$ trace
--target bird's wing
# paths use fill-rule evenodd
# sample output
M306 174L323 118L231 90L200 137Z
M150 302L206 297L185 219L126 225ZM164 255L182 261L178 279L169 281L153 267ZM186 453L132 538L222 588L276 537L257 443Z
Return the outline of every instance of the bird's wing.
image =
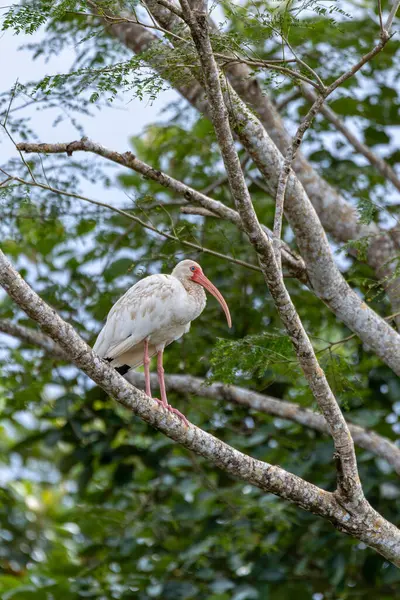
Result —
M169 275L154 275L145 278L134 285L119 299L109 312L106 323L99 335L93 348L100 356L110 359L115 358L141 342L153 333L169 325L173 322L185 291L179 280Z

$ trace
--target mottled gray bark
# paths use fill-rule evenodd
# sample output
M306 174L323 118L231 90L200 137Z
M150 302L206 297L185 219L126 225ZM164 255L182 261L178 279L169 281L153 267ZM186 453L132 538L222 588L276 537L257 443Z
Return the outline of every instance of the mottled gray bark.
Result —
M285 202L286 216L296 236L296 240L307 266L310 281L315 294L390 367L400 376L400 337L394 329L369 308L347 284L335 264L325 232L302 184L292 172L287 183ZM359 226L354 209L338 194L328 193L320 197L320 181L309 164L304 173L307 177L307 189L326 229L340 240L356 239L365 235L373 235L368 255L368 259L381 277L390 275L393 265L386 262L388 256L393 257L396 253L394 238L387 233L376 236L378 230L374 224L367 227ZM228 108L233 129L263 175L271 195L275 195L283 162L283 157L256 116L249 110L232 88L227 87L226 94ZM110 27L110 31L137 53L150 46L155 39L150 32L141 30L141 43L135 38L138 25L119 23ZM256 82L254 93L266 111L260 113L261 118L274 117L271 122L265 123L276 134L285 138L285 149L290 141L276 112L268 98L262 95ZM183 96L202 113L208 114L208 103L202 86L192 78L190 85L178 86ZM386 281L387 289L393 292L391 299L396 311L399 301L397 281ZM155 56L151 64L163 75L162 56ZM175 14L162 23L165 28L172 23L176 25ZM334 233L331 226L335 224L341 228ZM162 20L161 13L155 12L156 19ZM292 167L296 168L297 157ZM153 3L150 7L155 10Z
M396 374L400 375L400 335L362 301L346 282L336 265L327 237L316 212L298 178L291 172L288 180L285 201L285 214L295 234L297 243L302 257L305 261L310 282L314 293L387 364L393 369ZM252 115L233 89L226 91L226 104L237 135L265 178L266 184L273 193L276 188L283 163L283 158L256 117Z
M208 384L205 380L187 375L170 375L166 374L165 379L167 390L176 392L180 394L195 395L214 399L219 403L226 401L245 406L254 410L294 422L322 433L329 434L329 428L323 416L297 404L275 398L236 386L219 383ZM356 445L386 460L400 476L400 450L392 441L371 431L349 422L349 429ZM137 372L131 371L125 376L132 384L142 389L144 385L144 374ZM152 374L152 386L157 387L157 375Z
M342 506L341 500L336 494L323 490L280 468L247 456L193 425L186 427L178 417L163 409L153 400L132 386L111 367L99 358L86 344L74 330L72 326L67 323L34 292L15 270L0 250L0 283L10 296L70 357L71 361L116 400L139 417L185 447L204 457L231 475L292 502L304 509L327 519L338 529L364 542L394 564L400 567L400 530L381 516L366 501L362 506L362 510L350 511Z

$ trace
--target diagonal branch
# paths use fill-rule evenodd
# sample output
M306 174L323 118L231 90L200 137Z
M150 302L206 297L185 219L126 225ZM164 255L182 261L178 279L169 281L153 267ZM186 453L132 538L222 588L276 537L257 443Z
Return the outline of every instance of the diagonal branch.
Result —
M224 401L231 402L273 416L295 422L303 426L325 434L329 434L328 426L323 416L297 404L276 398L237 386L218 383L209 384L206 380L188 375L171 375L165 374L165 381L168 391L173 391L183 395L194 395L214 399L219 402ZM349 423L349 428L356 445L386 460L400 476L400 448L387 438L357 425ZM0 332L10 335L26 343L43 349L50 357L70 362L70 356L48 336L37 330L16 324L7 319L0 319ZM134 386L144 389L144 374L132 370L124 377ZM158 383L156 374L151 374L152 386L157 387Z
M257 253L263 274L281 319L292 341L300 365L311 390L327 422L339 460L340 466L338 476L338 492L344 502L354 509L362 505L365 501L358 473L353 441L347 425L325 376L319 365L312 346L283 282L279 265L276 260L272 243L260 227L246 184L230 127L228 114L225 104L220 79L220 74L212 51L207 20L207 13L203 5L200 10L192 10L187 0L180 0L184 18L190 29L200 60L213 125L221 152L233 197L245 231Z
M67 323L36 294L15 270L0 250L0 283L13 300L69 355L72 362L112 397L139 417L188 449L204 457L231 475L292 502L304 509L331 521L337 529L359 539L376 550L396 565L400 567L400 530L381 516L365 501L362 506L362 510L350 513L343 507L335 494L325 491L278 467L252 458L242 453L193 425L186 427L178 417L164 410L153 400L131 385L111 367L99 358L86 344L68 323Z
M400 335L362 301L362 300L349 286L335 263L330 245L316 213L300 182L292 171L289 177L285 203L285 213L296 237L296 241L307 267L307 272L314 292L345 324L373 349L375 353L400 376ZM234 91L226 83L225 103L232 124L240 140L258 168L265 178L265 183L273 194L276 190L277 180L283 164L283 156L276 153L276 148L255 115L250 112ZM376 259L380 258L379 270L384 266L383 253L375 255Z
M343 83L353 76L366 64L381 52L390 38L389 31L384 30L381 26L380 40L372 50L365 55L350 69L339 77L331 84L327 87L323 86L306 115L300 124L285 154L283 163L278 180L276 196L276 204L273 233L276 239L280 239L281 235L285 193L292 164L306 132L311 126L316 116L321 109L325 100ZM276 254L277 260L280 266L280 253L279 248L275 243Z
M390 16L386 24L387 26L390 22L389 29L384 29L382 25L382 16L380 12L381 31L380 29L380 40L373 49L366 54L350 69L335 80L332 84L320 91L320 94L315 98L311 107L299 126L288 149L287 149L279 176L277 187L276 200L276 206L273 232L276 240L281 237L281 232L286 188L292 164L303 139L305 132L310 128L315 117L321 109L325 100L343 83L353 76L366 64L382 51L390 38L390 27L391 23ZM279 249L275 242L276 255L279 265L281 259ZM393 286L390 284L386 286L388 292L393 292Z
M56 188L47 184L43 184L37 181L33 182L22 179L16 176L10 175L8 179L10 182L14 181L16 183L49 191L55 194L62 195L84 201L97 206L105 208L125 217L130 220L162 237L199 252L205 253L255 271L261 271L258 266L221 253L192 242L182 239L175 235L159 229L123 209L120 209L107 203L101 202L79 194ZM0 171L5 172L0 167ZM293 256L293 262L295 257Z
M306 427L329 435L329 428L323 416L314 412L295 403L282 400L233 385L225 385L221 383L208 384L205 380L187 375L166 375L165 379L168 390L174 391L180 394L195 395L214 399L219 402L226 401L245 406L259 412L289 420ZM349 422L348 426L354 441L358 446L386 460L394 469L400 476L400 449L391 440L372 431ZM129 381L142 389L144 385L144 374L131 371L126 376ZM156 375L152 374L153 384L157 386Z
M346 138L356 151L363 155L370 163L373 166L380 172L383 177L387 179L400 191L400 179L390 165L383 159L377 155L354 135L336 113L327 105L323 104L320 111L329 122ZM317 96L314 91L306 86L301 86L301 91L305 98L311 102L315 102Z
M22 152L44 153L49 154L66 153L71 156L73 152L80 151L91 152L137 172L182 196L188 203L192 202L202 207L213 214L232 223L242 230L243 228L239 214L234 210L166 174L152 167L139 159L130 152L120 153L106 148L86 138L82 138L79 142L50 144L44 143L37 144L25 142L18 144L18 149ZM290 275L297 278L304 283L307 283L307 276L304 261L292 251L286 243L279 240L279 246L284 264ZM272 232L265 227L266 234L272 236Z
M310 283L317 296L387 364L400 376L400 336L363 302L361 298L348 286L336 265L324 230L305 190L297 177L291 172L288 182L285 202L286 216L294 232L302 256L306 263ZM308 163L304 162L301 167L302 179L326 228L342 241L359 238L367 235L372 237L368 252L368 261L384 281L395 312L400 311L400 296L397 283L392 277L393 264L387 263L387 259L395 256L395 242L387 232L381 232L376 225L362 226L358 224L354 208L317 176ZM270 193L275 197L279 174L284 159L253 111L248 109L233 89L226 84L226 103L232 125L238 137L264 177ZM232 80L240 93L257 112L280 147L284 149L291 143L278 114L255 80L250 77L250 72L239 70ZM111 26L110 31L132 50L138 52L151 46L155 39L147 30L127 29L122 25L117 27ZM209 114L206 96L202 87L191 75L184 79L191 82L176 86L181 94L203 114ZM147 4L156 18L167 28L176 26L175 16L167 11L156 12L157 4L154 0L147 0ZM149 62L164 77L165 69L158 53ZM299 152L293 165L294 170L300 156ZM166 12L170 18L165 19Z

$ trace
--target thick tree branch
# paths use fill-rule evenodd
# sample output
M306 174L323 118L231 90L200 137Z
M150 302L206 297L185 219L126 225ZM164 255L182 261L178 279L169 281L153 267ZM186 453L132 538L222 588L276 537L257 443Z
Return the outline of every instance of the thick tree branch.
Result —
M293 502L302 508L321 516L332 522L337 529L359 539L379 552L388 560L400 567L400 530L381 516L365 501L361 510L351 513L342 506L336 495L323 490L280 468L247 456L193 425L185 427L181 420L168 411L164 411L156 402L132 386L111 367L103 361L90 349L69 324L62 320L28 285L15 270L0 250L0 283L14 301L69 355L72 362L111 396L139 417L185 447L204 457L231 475L258 487Z
M299 405L250 390L236 386L219 383L208 384L204 379L187 375L171 375L165 374L165 380L168 391L173 391L183 395L195 395L214 399L219 402L225 401L244 406L263 413L289 420L322 433L329 434L328 426L323 416ZM374 432L353 424L349 423L349 428L356 445L387 461L400 476L400 449L389 439ZM41 348L51 357L70 362L70 357L63 349L48 336L34 329L16 324L7 319L0 319L0 332L10 335L28 344ZM124 377L134 386L144 389L144 374L132 370ZM158 384L157 375L152 373L152 387L156 388Z
M246 184L231 130L220 79L220 73L214 57L209 34L206 9L192 11L187 0L180 0L184 18L190 29L198 54L202 69L205 88L210 108L211 117L227 174L232 195L246 233L258 255L263 274L281 319L292 341L300 365L311 390L328 424L340 463L338 482L338 491L343 500L354 508L365 501L358 473L353 441L344 418L322 370L319 365L312 346L283 282L279 265L276 260L272 243L260 227Z
M306 264L311 285L317 296L387 364L400 376L400 336L363 302L349 287L335 264L326 235L303 187L295 175L291 173L288 181L285 200L286 216L295 233L297 242ZM367 235L372 236L367 259L385 283L395 311L400 310L400 295L391 275L393 265L386 262L388 257L393 258L396 254L395 243L387 231L378 236L379 230L376 225L362 226L358 224L355 211L348 203L321 180L306 162L302 168L310 195L314 194L313 201L328 231L333 232L336 226L335 236L340 240L345 241ZM274 197L283 162L283 158L257 118L244 104L234 91L228 87L225 96L232 125L242 143L263 175L270 192ZM286 149L291 140L284 130L279 116L272 104L262 92L256 80L251 80L243 75L236 74L234 80L235 87L246 100L254 99L251 104L273 135L280 139L280 147ZM144 29L140 33L140 40L136 39L137 30L128 30L121 25L110 30L129 47L137 53L151 45L152 36L147 30L144 42ZM207 99L202 87L192 78L191 83L178 87L181 94L202 113L208 114ZM150 0L146 3L157 20L163 20L164 13L156 10L157 4ZM151 60L151 64L162 76L166 72L159 59ZM176 17L169 12L169 19L161 22L166 28L176 26ZM299 153L292 165L295 170ZM245 91L250 93L249 99Z
M329 428L323 416L292 402L285 401L236 386L219 383L208 384L205 380L187 375L166 375L165 379L168 390L178 392L179 394L196 395L214 399L219 402L226 401L244 406L260 412L298 423L306 427L329 435ZM400 476L400 449L388 438L349 422L349 429L356 445L386 460L394 469ZM134 385L142 389L144 385L144 374L130 371L126 378ZM157 386L157 376L152 374L152 385Z
M368 307L346 282L335 263L328 240L315 211L301 184L292 171L289 177L285 201L285 214L295 234L298 247L306 264L308 276L315 294L354 332L373 349L375 353L400 376L400 336L373 311ZM258 120L247 108L233 90L228 88L225 99L230 118L240 140L265 178L265 182L273 194L276 188L284 160L281 154L276 152L276 148ZM380 262L379 268L382 269L384 263Z

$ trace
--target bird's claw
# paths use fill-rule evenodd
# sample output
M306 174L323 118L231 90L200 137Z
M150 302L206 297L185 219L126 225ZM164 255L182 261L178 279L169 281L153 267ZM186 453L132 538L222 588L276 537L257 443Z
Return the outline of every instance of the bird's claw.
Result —
M186 426L187 427L189 427L189 422L185 416L177 409L173 407L167 402L161 400L157 398L153 398L154 400L164 408L169 411L178 416L183 422Z
M173 406L168 405L168 410L173 413L177 415L184 423L187 426L185 427L189 427L189 422L185 416L177 409L172 407Z

